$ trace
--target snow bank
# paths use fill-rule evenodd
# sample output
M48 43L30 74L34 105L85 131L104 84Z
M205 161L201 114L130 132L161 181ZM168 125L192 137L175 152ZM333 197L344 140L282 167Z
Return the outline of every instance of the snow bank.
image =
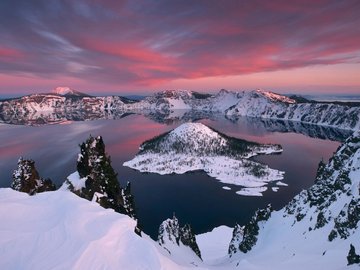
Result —
M221 263L224 259L228 257L228 249L229 245L232 235L233 228L228 227L223 225L215 228L211 231L206 233L197 235L196 240L202 253L202 257L205 263L213 264L217 263Z
M111 210L102 208L98 204L82 199L70 192L64 191L47 192L32 196L9 189L0 189L0 214L2 221L0 225L0 269L109 269L183 269L187 267L176 264L161 252L157 244L145 235L141 238L133 232L137 222L124 215L119 214Z

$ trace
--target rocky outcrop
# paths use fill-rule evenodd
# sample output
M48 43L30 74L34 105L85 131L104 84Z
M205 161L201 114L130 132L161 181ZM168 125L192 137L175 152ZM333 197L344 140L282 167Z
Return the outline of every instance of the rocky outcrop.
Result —
M270 208L258 211L248 225L244 225L243 232L235 226L233 239L229 248L229 255L233 256L235 250L233 242L238 242L237 239L241 240L238 250L245 253L251 250L257 242L258 237L260 237L262 231L276 231L273 233L283 233L290 237L296 238L300 241L311 241L314 236L317 242L321 241L324 250L331 247L332 242L338 244L342 242L354 241L359 228L360 213L360 132L356 132L350 137L339 147L334 155L326 165L324 161L320 161L314 185L307 190L303 191L281 210L277 211L270 215ZM356 260L355 247L350 250L349 256L353 259ZM319 239L319 230L324 237ZM281 229L277 227L279 224L284 224Z
M228 252L230 257L239 251L246 253L251 250L254 245L256 244L257 240L257 236L259 233L260 227L271 217L272 208L270 204L264 209L258 209L255 213L251 219L249 223L242 227L236 225L233 231L233 236L230 243Z
M244 227L243 227L238 224L236 224L233 230L232 237L232 238L229 245L228 252L229 256L231 257L236 253L238 252L239 248L240 245L243 239L244 231Z
M183 245L190 248L201 260L201 253L196 241L195 234L194 234L190 225L186 224L182 227L180 227L179 222L175 215L174 215L172 219L168 219L162 222L159 228L158 241L159 245L161 246L171 254L171 250L173 249L173 246L178 246Z
M52 182L50 179L44 179L40 177L38 172L35 167L35 161L28 159L23 159L21 156L18 161L18 165L17 169L13 172L13 181L11 185L11 188L18 191L28 193L29 195L33 195L37 193L48 191L52 191L56 190L56 186Z
M358 264L360 267L360 255L356 254L355 248L351 243L350 245L350 249L347 257L348 265Z
M294 215L298 221L302 220L307 214L310 208L315 208L316 218L316 223L309 228L315 229L319 229L331 222L333 228L329 234L328 239L331 241L338 237L345 239L350 235L357 226L360 216L360 200L359 195L360 183L356 173L360 168L360 141L359 132L353 136L347 139L345 143L338 149L327 165L320 161L315 184L310 189L301 193L290 202L286 207L286 213L290 215ZM332 208L337 204L341 211L334 211Z

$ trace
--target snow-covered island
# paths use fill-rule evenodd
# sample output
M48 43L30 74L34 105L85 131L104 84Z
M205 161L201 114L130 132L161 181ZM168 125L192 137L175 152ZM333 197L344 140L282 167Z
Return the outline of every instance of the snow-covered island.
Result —
M144 142L140 147L139 153L131 160L122 165L144 172L163 174L182 174L191 171L201 170L225 184L231 184L244 187L236 193L241 195L254 196L261 196L263 192L267 190L266 186L268 182L279 181L283 179L284 172L272 169L265 165L248 159L254 156L262 154L282 153L282 149L280 145L268 144L261 144L227 136L201 123L185 123L169 132L158 136L150 140Z

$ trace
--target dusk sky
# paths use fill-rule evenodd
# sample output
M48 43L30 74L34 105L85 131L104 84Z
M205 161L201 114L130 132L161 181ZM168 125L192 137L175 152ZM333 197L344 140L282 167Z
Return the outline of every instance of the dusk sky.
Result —
M247 90L262 88L281 93L315 94L320 93L345 93L360 94L360 0L354 0L250 1L188 0L101 1L15 0L0 0L0 95L10 95L49 91L57 86L67 86L80 91L96 94L142 94L168 89L187 89L205 92L215 92L222 88L233 90Z

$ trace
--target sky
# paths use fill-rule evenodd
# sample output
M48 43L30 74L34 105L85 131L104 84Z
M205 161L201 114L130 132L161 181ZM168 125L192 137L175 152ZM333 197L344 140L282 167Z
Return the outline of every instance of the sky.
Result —
M335 94L360 94L360 0L303 0L299 1L277 0L242 0L145 0L141 1L105 0L76 0L0 0L0 95L13 95L48 91L58 86L67 86L83 92L101 94L146 94L167 89L186 89L204 92L215 92L223 88L231 90L248 90L261 88L281 93L316 94L326 93Z

